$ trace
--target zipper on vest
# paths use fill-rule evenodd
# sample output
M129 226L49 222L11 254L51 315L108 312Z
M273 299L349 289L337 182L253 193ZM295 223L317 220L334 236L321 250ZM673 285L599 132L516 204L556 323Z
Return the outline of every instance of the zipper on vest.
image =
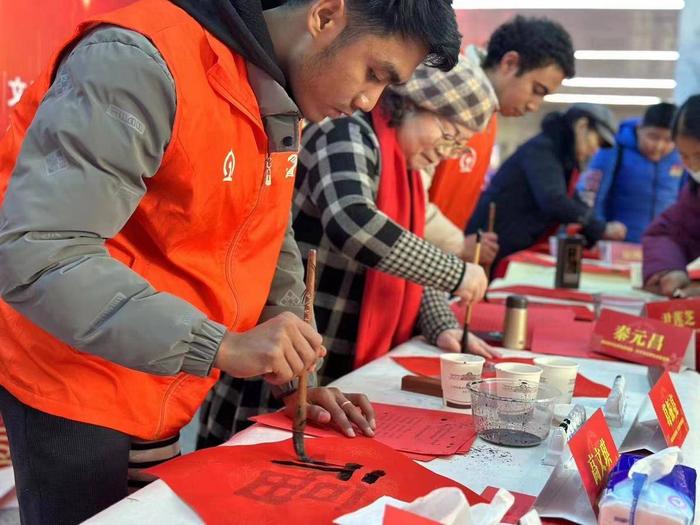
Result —
M271 155L266 152L264 174L262 186L252 210L250 212L241 225L233 240L228 247L226 257L226 279L233 296L236 305L238 305L238 298L231 277L231 261L242 234L246 231L251 219L254 215L263 197L263 193L266 192L265 188L271 186L272 178L272 162ZM239 312L237 308L236 316L233 321L233 325L237 324ZM268 147L268 143L264 146Z
M272 162L271 157L269 153L266 153L265 162L265 185L267 186L271 186L272 180Z

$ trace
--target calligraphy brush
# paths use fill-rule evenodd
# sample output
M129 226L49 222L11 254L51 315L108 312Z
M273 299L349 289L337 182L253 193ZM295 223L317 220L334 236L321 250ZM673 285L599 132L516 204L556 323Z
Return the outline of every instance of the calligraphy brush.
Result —
M311 459L305 454L304 439L304 432L307 420L307 402L308 370L303 370L298 383L298 404L293 426L293 442L295 453L300 461L308 462ZM304 321L309 324L313 323L313 308L315 293L316 250L311 249L308 254L305 283L306 287L304 295Z
M472 311L473 303L470 303L467 307L463 327L463 334L461 346L461 353L468 353L468 334ZM481 231L479 230L476 235L476 244L474 256L473 263L477 265L479 264L481 247Z
M494 231L496 214L496 203L494 202L490 202L489 206L488 225L487 232L491 233Z

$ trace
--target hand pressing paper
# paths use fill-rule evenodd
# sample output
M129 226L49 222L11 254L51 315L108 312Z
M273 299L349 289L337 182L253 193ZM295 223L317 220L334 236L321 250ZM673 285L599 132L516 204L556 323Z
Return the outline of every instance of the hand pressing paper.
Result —
M264 525L270 524L303 525L314 523L330 523L334 518L362 508L384 495L408 502L440 487L456 487L470 504L484 503L483 498L462 485L428 470L374 439L358 437L351 440L343 437L306 440L306 451L314 462L300 462L295 455L291 440L256 445L217 447L191 453L153 468L147 471L159 477L209 525L227 524Z
M465 451L476 438L476 433L471 415L377 403L372 403L375 411L377 426L374 439L396 450L417 454L432 456L450 455ZM253 417L251 420L271 427L291 430L292 426L291 420L278 412ZM340 432L329 426L318 426L307 422L305 433L312 436L323 437L334 437L341 436Z

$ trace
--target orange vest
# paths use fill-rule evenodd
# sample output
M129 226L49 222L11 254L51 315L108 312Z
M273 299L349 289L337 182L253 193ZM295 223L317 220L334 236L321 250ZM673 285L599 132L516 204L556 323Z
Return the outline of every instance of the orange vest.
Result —
M438 164L429 192L430 201L438 206L444 215L463 231L478 202L489 166L497 131L496 115L494 114L484 131L473 136L467 145L473 150L457 159L447 159Z
M148 280L156 290L178 295L233 331L245 331L256 325L267 297L289 218L294 181L289 164L296 159L288 153L266 154L268 143L256 98L248 80L245 61L204 29L198 22L168 0L143 0L82 24L65 46L69 46L97 24L109 23L139 32L151 40L165 60L175 80L177 107L171 139L158 172L146 181L147 193L121 233L106 243L111 254ZM216 370L207 379L181 373L176 376L157 376L129 369L64 344L0 301L0 382L23 403L53 415L115 429L146 440L172 435L189 421L218 377ZM25 94L11 118L10 128L0 143L0 199L4 193L26 131L50 83L61 55L57 53L44 73ZM226 167L231 167L232 155L236 158L232 177L225 177Z

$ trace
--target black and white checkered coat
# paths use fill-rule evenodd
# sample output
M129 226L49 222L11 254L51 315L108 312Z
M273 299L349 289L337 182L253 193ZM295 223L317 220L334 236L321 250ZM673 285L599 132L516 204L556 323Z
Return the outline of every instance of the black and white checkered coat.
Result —
M457 325L447 307L444 292L452 292L461 281L466 266L458 257L446 253L397 224L376 208L376 203L381 165L379 145L368 115L357 112L354 116L331 120L307 127L304 132L298 167L294 205L294 231L303 259L312 247L318 250L315 312L317 327L329 352L322 374L322 383L339 377L352 370L366 268L372 268L423 285L427 289L419 323L424 334L432 341L443 330ZM391 308L391 298L387 298L387 306Z

